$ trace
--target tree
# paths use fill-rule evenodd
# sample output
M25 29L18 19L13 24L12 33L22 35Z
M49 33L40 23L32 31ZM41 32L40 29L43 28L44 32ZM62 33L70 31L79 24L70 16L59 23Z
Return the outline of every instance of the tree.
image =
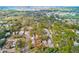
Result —
M59 49L58 52L71 52L71 48L72 50L74 40L77 36L75 32L72 31L75 29L71 29L67 27L62 26L65 25L58 22L54 22L56 23L52 24L52 40L54 43L54 48L58 48Z

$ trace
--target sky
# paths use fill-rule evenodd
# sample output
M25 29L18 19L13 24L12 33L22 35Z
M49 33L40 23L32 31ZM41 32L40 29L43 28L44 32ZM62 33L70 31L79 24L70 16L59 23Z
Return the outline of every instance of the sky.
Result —
M79 0L0 0L0 6L79 6Z

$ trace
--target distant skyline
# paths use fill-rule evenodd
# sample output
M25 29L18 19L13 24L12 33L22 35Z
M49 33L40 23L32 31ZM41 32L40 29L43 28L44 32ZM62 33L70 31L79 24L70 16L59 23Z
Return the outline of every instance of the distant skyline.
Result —
M79 8L79 6L0 6L0 10L29 10L38 9L42 9L55 8Z

